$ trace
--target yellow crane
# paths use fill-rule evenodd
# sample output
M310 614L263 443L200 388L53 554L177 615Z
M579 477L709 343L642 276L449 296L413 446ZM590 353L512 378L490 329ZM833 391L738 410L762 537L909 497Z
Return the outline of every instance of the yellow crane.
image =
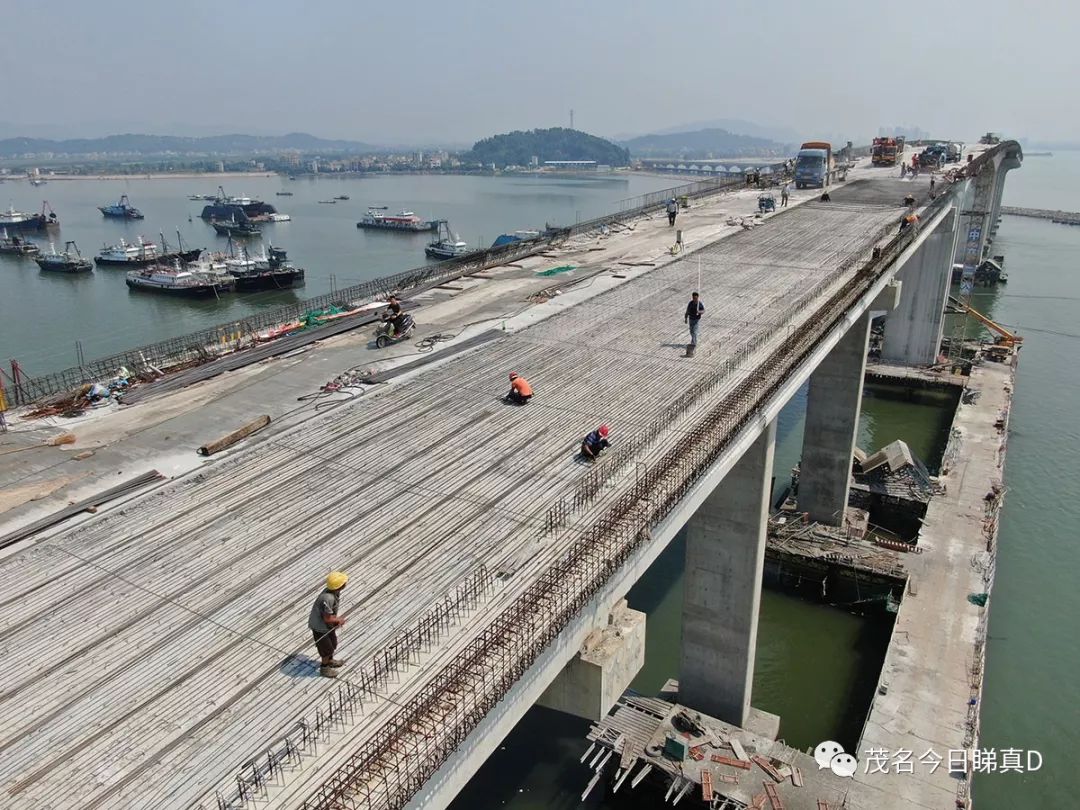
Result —
M1023 337L1010 331L970 306L950 295L950 301L954 306L970 315L983 325L1000 336L997 342L1002 346L1013 347L1023 342Z

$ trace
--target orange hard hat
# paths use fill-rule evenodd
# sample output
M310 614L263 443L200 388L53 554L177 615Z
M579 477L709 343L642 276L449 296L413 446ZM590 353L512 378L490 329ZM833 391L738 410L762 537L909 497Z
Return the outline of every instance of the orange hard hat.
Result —
M509 375L509 379L512 380L517 379L519 375L515 372L511 372Z
M601 437L605 437L610 433L609 428L606 424L599 426L598 432Z

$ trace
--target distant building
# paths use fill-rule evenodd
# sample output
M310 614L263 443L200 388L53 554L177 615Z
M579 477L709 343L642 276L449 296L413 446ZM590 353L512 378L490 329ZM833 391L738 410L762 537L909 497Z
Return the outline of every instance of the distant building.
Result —
M588 170L595 170L597 166L597 162L593 160L548 160L543 162L546 168L559 169Z

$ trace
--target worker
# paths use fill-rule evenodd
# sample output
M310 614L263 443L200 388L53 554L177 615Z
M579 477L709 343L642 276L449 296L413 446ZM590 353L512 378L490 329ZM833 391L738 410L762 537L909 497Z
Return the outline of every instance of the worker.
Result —
M390 295L388 299L388 305L382 316L382 320L391 322L393 329L392 334L396 336L402 332L402 326L405 320L408 316L404 314L399 300L395 295Z
M820 202L831 202L831 198L830 194L828 190L824 190L820 198Z
M911 209L915 208L916 200L914 195L909 193L905 197L903 201L904 206Z
M699 325L700 321L705 309L703 303L700 299L699 293L695 291L687 305L684 315L684 322L689 326L690 338L690 342L687 348L687 353L692 354L697 345Z
M330 678L337 678L337 671L345 662L334 657L338 644L337 629L345 624L345 620L338 615L339 611L340 594L348 582L348 575L340 571L333 571L326 578L325 587L316 599L310 613L309 622L320 658L320 675Z
M510 372L509 377L511 388L505 398L507 402L518 405L525 405L531 399L533 392L529 383L525 379L515 372Z
M781 207L787 207L789 198L790 183L786 181L781 190Z
M919 155L917 154L913 154L911 162L911 168L916 170L919 166Z
M935 176L931 175L930 182L929 186L931 194L933 194L936 184L936 180Z
M906 178L907 172L907 164L902 162L901 164L900 177L902 179Z
M911 211L902 218L900 225L899 233L902 234L912 228L917 230L919 219L918 215Z
M666 206L666 210L669 222L669 226L674 226L679 208L677 200L674 198L669 199Z
M581 447L581 455L588 459L594 459L599 456L602 451L611 445L608 439L610 429L606 424L602 424L597 430L591 432L583 439Z

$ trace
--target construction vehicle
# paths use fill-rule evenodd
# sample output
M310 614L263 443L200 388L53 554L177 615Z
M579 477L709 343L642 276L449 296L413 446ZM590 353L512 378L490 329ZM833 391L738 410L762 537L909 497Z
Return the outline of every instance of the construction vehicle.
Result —
M999 336L995 340L996 345L1013 348L1023 343L1023 337L1012 332L976 310L968 304L950 295L949 302L961 312L965 312L973 317L981 324Z
M925 169L939 169L943 167L946 162L947 148L945 144L934 144L925 148L919 155L919 167Z
M964 143L955 142L946 143L946 162L960 162L964 147Z
M832 182L836 169L831 144L826 142L807 142L802 144L796 158L794 176L796 188L817 187L824 188Z
M893 166L902 161L901 156L904 150L905 142L903 137L879 137L872 140L872 165L879 166Z

